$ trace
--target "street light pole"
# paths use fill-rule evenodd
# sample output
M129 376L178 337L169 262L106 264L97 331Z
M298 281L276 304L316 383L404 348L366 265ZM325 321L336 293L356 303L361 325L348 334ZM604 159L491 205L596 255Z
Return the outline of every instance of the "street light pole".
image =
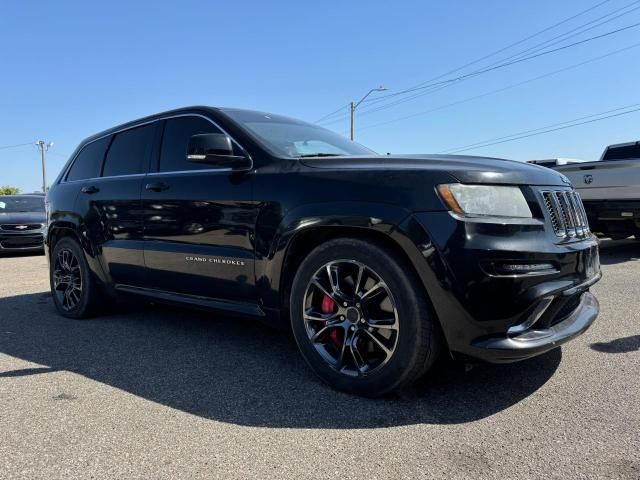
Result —
M38 148L41 154L42 170L42 187L43 193L47 193L46 169L46 154L49 149L53 146L53 142L48 142L48 143L43 140L38 140L34 143Z
M357 102L350 102L350 126L351 124L350 133L350 137L351 141L354 141L355 135L355 112L357 108L371 93L376 92L386 91L388 89L381 86L380 87L372 89L361 99Z

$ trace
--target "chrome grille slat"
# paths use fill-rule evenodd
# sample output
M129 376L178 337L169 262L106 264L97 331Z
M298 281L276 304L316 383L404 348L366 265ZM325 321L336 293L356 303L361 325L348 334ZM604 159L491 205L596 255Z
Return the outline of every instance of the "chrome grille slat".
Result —
M583 238L589 234L589 229L587 216L580 196L576 191L558 190L546 190L541 192L543 206L556 236L567 239L574 238Z
M581 219L578 213L573 196L572 192L566 192L565 195L567 202L568 210L574 226L576 236L582 236L582 230Z
M556 196L559 202L561 215L564 221L566 230L566 234L571 237L575 236L575 229L571 215L569 209L566 192L556 192Z
M564 223L559 213L559 206L557 200L555 196L552 192L544 192L542 193L545 206L550 217L553 229L555 234L559 236L564 236L563 232L565 229Z

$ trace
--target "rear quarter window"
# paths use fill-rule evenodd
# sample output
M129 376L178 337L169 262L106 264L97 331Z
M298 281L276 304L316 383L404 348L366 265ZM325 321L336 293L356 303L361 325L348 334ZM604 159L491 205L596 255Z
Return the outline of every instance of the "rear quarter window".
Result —
M66 180L69 181L81 180L98 177L100 176L100 171L105 154L111 137L106 137L90 143L83 147L73 163L67 175Z

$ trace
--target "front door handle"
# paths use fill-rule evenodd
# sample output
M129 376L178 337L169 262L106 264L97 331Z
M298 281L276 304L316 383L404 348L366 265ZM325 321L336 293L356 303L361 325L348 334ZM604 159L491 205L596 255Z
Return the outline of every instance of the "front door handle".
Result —
M156 183L150 183L145 186L146 190L151 191L158 192L163 191L169 189L169 185L168 185L163 182L158 182Z
M83 193L88 194L92 194L96 193L100 191L98 187L94 186L86 186L81 189L82 194Z

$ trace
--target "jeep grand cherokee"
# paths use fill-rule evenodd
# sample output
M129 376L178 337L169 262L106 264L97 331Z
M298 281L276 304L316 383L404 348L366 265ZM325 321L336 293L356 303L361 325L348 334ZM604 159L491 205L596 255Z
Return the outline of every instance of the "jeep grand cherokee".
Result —
M372 397L397 389L426 373L440 351L495 362L512 362L544 353L585 332L598 314L598 303L588 288L600 278L597 241L590 232L580 198L562 175L542 167L501 159L438 155L381 156L326 129L278 115L237 109L194 107L158 114L98 133L80 144L48 193L48 237L51 289L57 310L66 317L81 318L95 314L106 297L126 294L260 318L267 322L289 324L303 358L322 379L336 388Z

